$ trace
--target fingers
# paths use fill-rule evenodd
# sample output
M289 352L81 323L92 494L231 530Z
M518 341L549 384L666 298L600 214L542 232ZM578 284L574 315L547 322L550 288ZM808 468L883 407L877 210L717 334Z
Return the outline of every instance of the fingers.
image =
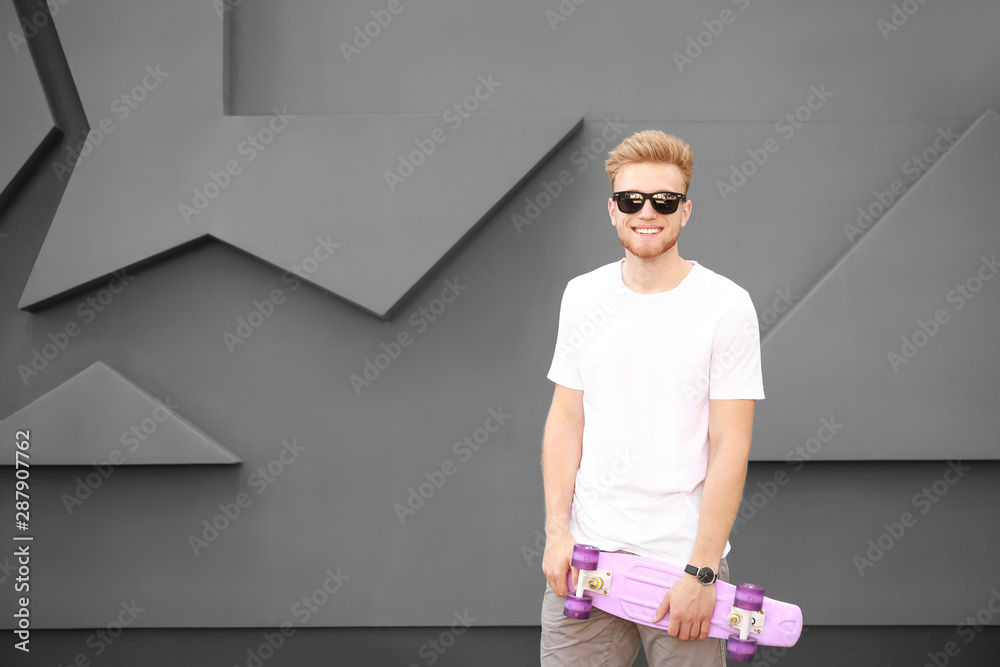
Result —
M678 631L677 638L682 641L686 641L690 639L691 623L679 622L678 627Z
M561 575L557 577L558 586L557 595L560 597L565 597L567 590L567 578L565 570Z
M710 618L701 622L691 621L685 622L677 621L678 628L676 634L668 629L668 633L682 641L702 641L708 638L708 634L711 627ZM671 626L675 622L671 619Z
M567 563L561 564L557 578L558 586L557 595L560 597L565 597L568 591L568 582L570 570Z
M675 613L670 615L670 618L668 624L668 634L673 637L679 637L679 633L681 629L679 614ZM669 613L669 603L667 606L667 610Z
M556 572L550 569L543 569L547 582L549 586L558 597L565 597L565 576L559 576L558 572Z
M683 620L680 613L676 613L671 615L668 622L668 634L682 641L695 640L703 640L707 638L710 627L710 620L699 623L692 620ZM665 598L658 609L654 617L653 622L658 623L670 612L669 604Z
M711 626L710 618L701 622L693 621L679 623L679 629L677 638L683 641L702 641L708 638L708 634Z
M576 592L579 581L579 568L574 567L570 565L570 570L572 574L572 591Z
M652 620L653 623L658 623L665 617L669 610L669 590L664 596L664 597L656 611Z

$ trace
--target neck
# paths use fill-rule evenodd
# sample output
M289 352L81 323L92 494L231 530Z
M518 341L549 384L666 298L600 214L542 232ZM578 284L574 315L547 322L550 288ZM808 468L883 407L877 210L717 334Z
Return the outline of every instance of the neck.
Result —
M678 286L693 268L693 264L680 257L675 245L671 250L654 258L646 259L640 258L627 251L625 261L622 267L622 279L626 286L634 292L646 294L658 293L671 290Z

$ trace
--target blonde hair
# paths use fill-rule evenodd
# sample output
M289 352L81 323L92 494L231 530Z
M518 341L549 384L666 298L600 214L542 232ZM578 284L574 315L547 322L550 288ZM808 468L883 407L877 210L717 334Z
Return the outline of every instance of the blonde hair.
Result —
M656 130L645 130L636 133L624 140L610 152L605 166L613 191L615 179L623 167L631 164L644 163L660 163L673 164L678 167L684 177L685 195L689 186L693 169L693 154L689 145L678 137Z

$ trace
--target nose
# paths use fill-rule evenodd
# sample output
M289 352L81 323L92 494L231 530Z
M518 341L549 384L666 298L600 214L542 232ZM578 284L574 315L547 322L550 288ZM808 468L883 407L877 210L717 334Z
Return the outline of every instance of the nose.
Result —
M644 201L643 206L638 215L639 218L645 220L652 220L657 218L659 214L653 209L652 202L648 199Z

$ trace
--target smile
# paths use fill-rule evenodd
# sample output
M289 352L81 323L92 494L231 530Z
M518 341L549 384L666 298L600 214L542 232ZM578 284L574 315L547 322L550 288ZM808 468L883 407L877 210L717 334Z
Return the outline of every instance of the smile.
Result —
M633 228L633 231L641 235L648 236L654 236L660 232L664 228L656 227L649 227L647 228Z

